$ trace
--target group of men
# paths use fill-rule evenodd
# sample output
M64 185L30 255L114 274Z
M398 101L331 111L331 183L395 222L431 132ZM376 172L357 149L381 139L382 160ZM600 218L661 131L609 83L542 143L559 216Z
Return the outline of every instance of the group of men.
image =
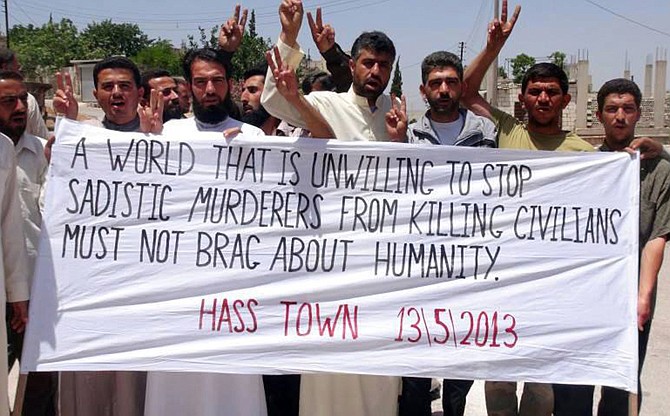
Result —
M167 134L206 131L222 132L224 136L296 135L343 140L395 141L419 144L539 150L594 151L593 147L575 134L561 130L560 114L570 101L567 76L560 67L545 63L532 66L524 76L519 99L529 116L526 124L491 106L478 92L486 71L511 34L520 12L518 5L509 20L505 1L500 18L490 23L486 47L465 70L457 56L444 50L429 54L422 63L420 92L427 105L426 113L409 125L403 98L385 94L397 52L392 41L381 31L364 32L355 40L349 57L335 42L334 29L322 21L321 11L307 17L312 36L332 75L319 74L303 84L302 94L294 71L304 56L297 41L303 18L302 0L282 0L279 9L281 32L274 50L267 53L267 62L245 71L240 104L234 103L231 95L232 57L236 52L244 34L246 14L238 5L233 16L220 28L219 49L205 48L190 51L183 60L183 81L160 69L142 74L130 59L118 57L103 59L94 69L94 94L105 115L98 125L111 130ZM329 374L294 376L272 376L122 372L72 372L60 374L58 401L62 415L334 415L431 415L431 379ZM2 295L8 302L7 314L10 334L22 331L27 319L28 280L35 257L42 212L41 198L47 170L45 132L30 133L31 102L14 56L8 60L0 53L0 131L9 140L0 140L0 234L4 274ZM656 282L670 225L670 163L661 155L662 147L651 139L635 139L635 125L641 114L641 94L634 82L618 78L604 84L598 95L598 115L606 135L601 151L642 150L640 233L640 260L638 318L640 333L639 368L641 372L653 310ZM485 384L488 415L592 415L594 387L527 383L519 406L516 395L516 383L490 381ZM56 374L30 375L23 414L55 415ZM463 415L471 380L443 380L442 402L444 415ZM78 119L78 107L68 75L60 76L53 106L57 113L71 119ZM605 387L599 406L598 415L628 415L628 393ZM7 413L6 399L0 399L0 416Z

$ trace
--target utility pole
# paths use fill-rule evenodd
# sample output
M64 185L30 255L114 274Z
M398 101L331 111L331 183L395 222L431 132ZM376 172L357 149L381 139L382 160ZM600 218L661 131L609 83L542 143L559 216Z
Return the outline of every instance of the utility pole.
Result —
M459 42L460 56L461 63L463 61L464 53L465 42Z
M10 46L9 25L8 4L8 0L4 0L4 11L5 17L6 37L6 46L9 50Z

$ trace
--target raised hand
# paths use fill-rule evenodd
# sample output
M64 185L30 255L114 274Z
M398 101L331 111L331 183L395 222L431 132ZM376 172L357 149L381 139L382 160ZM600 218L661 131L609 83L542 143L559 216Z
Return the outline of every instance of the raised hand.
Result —
M240 3L235 6L234 15L225 23L221 27L218 38L219 48L227 52L234 52L238 49L243 37L248 13L248 9L241 9Z
M299 32L302 23L303 13L303 5L301 0L282 0L279 9L279 13L282 30L280 38L283 42L292 47L296 45Z
M78 115L78 103L73 94L72 81L69 72L65 72L64 77L62 73L58 72L56 73L57 85L57 90L54 95L53 102L54 111L58 114L65 115L66 118L76 120Z
M517 5L512 16L508 21L508 0L503 0L500 18L496 18L489 24L487 42L488 45L501 48L509 37L515 25L521 10L521 6Z
M320 7L316 9L316 22L310 12L307 12L308 21L313 39L320 53L324 53L330 49L335 45L335 30L331 25L327 24L324 27L322 20L322 11Z
M401 96L400 104L398 105L396 96L392 92L391 96L392 106L385 116L387 134L392 142L406 142L407 138L406 134L408 125L406 99L404 95Z
M266 60L275 80L278 92L289 102L295 102L300 96L297 78L295 71L282 61L278 48L275 45L274 50L274 61L271 50L266 52Z
M146 133L161 134L163 127L163 111L164 103L161 91L152 88L150 95L150 101L149 106L144 107L138 104L138 114L140 118L140 131Z

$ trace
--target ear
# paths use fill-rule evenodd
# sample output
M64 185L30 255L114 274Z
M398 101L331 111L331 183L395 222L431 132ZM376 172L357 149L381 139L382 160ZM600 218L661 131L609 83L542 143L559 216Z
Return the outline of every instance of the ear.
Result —
M571 100L571 95L567 93L563 95L563 98L562 109L566 108L569 103Z
M355 62L351 57L349 60L349 65L352 76L353 77L355 66Z
M97 93L97 89L93 89L92 91L93 95L96 99L97 100L98 100Z
M141 102L144 96L144 88L140 86L139 88L138 86L138 92L140 99Z
M425 101L426 97L425 86L422 84L419 85L419 90L422 97Z
M604 124L602 119L602 115L601 111L597 110L596 112L596 116L598 120L599 120L601 124Z
M525 108L524 94L523 93L519 93L518 97L518 101L521 103L523 108Z

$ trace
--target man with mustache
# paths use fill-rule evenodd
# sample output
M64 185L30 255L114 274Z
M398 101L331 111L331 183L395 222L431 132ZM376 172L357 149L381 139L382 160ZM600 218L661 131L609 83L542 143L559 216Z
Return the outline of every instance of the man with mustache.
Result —
M348 61L353 80L352 85L347 92L316 91L304 96L308 103L320 113L331 127L335 138L342 140L368 140L377 141L400 140L404 138L406 127L406 116L398 112L394 115L401 118L400 129L387 132L386 115L393 110L394 104L391 96L384 93L390 79L392 68L396 53L393 42L382 32L374 31L361 34L355 41L352 47L352 58ZM297 42L303 16L303 6L301 0L282 0L279 10L282 29L277 45L278 54L285 65L290 68L297 68L304 55ZM275 117L298 127L306 128L305 115L287 101L277 89L277 85L272 73L268 71L261 102L268 112Z
M499 133L498 142L500 148L531 150L594 151L593 146L580 138L575 133L562 130L560 122L562 110L567 106L571 98L568 92L568 77L561 68L551 63L539 63L528 69L522 80L521 92L518 97L528 114L528 122L524 123L492 106L479 94L479 87L488 69L505 44L513 29L521 10L517 5L509 22L507 18L507 0L503 0L500 19L496 18L489 24L487 42L485 48L473 61L464 73L465 88L460 102L468 109L481 116L491 119L496 125ZM503 416L529 415L536 416L551 416L554 409L554 390L561 394L562 386L543 383L525 383L521 403L517 405L516 382L494 382L488 381L485 386L488 415ZM629 148L638 148L643 152L642 158L657 157L662 151L661 144L645 137L629 143Z
M145 107L150 105L150 97L152 89L158 92L163 101L163 122L184 117L181 106L178 87L176 82L171 76L169 71L159 69L148 71L142 74L142 85L144 89L144 93L142 103Z
M0 270L0 296L3 306L0 313L5 312L5 302L7 306L7 328L18 335L23 333L28 317L29 277L30 271L26 249L26 240L24 236L24 219L21 211L22 207L18 187L30 187L30 180L24 175L18 176L25 171L17 168L15 154L20 148L11 148L25 145L35 152L35 157L45 159L41 153L41 140L32 135L25 133L28 120L28 94L22 76L14 71L0 71L0 133L0 167L0 247L3 266ZM3 375L0 379L0 388L7 389L7 361L1 359L0 370ZM32 212L40 216L37 204L39 190L35 193L21 192L23 196L32 199ZM0 415L9 415L9 406L6 393L0 397ZM7 334L4 327L0 331L0 346L7 351ZM35 182L39 176L43 179L43 168L45 163L35 167ZM12 346L20 351L22 338L16 337ZM30 388L29 396L36 391ZM45 405L45 399L38 404Z
M263 63L246 71L243 76L243 83L241 95L242 111L241 121L260 128L267 135L273 136L276 135L284 135L283 131L278 131L277 128L281 121L270 115L261 103L261 95L263 91L265 79L267 71L267 64Z
M439 51L426 56L421 65L422 83L418 89L429 107L425 114L416 122L409 125L407 134L409 143L476 147L496 147L496 128L492 121L464 109L460 109L459 104L464 86L463 81L463 67L459 58L451 52ZM401 416L410 415L431 415L431 378L403 377L402 395L399 403ZM460 380L444 379L443 384L442 404L444 416L463 416L465 409L466 397L473 383L473 380Z

